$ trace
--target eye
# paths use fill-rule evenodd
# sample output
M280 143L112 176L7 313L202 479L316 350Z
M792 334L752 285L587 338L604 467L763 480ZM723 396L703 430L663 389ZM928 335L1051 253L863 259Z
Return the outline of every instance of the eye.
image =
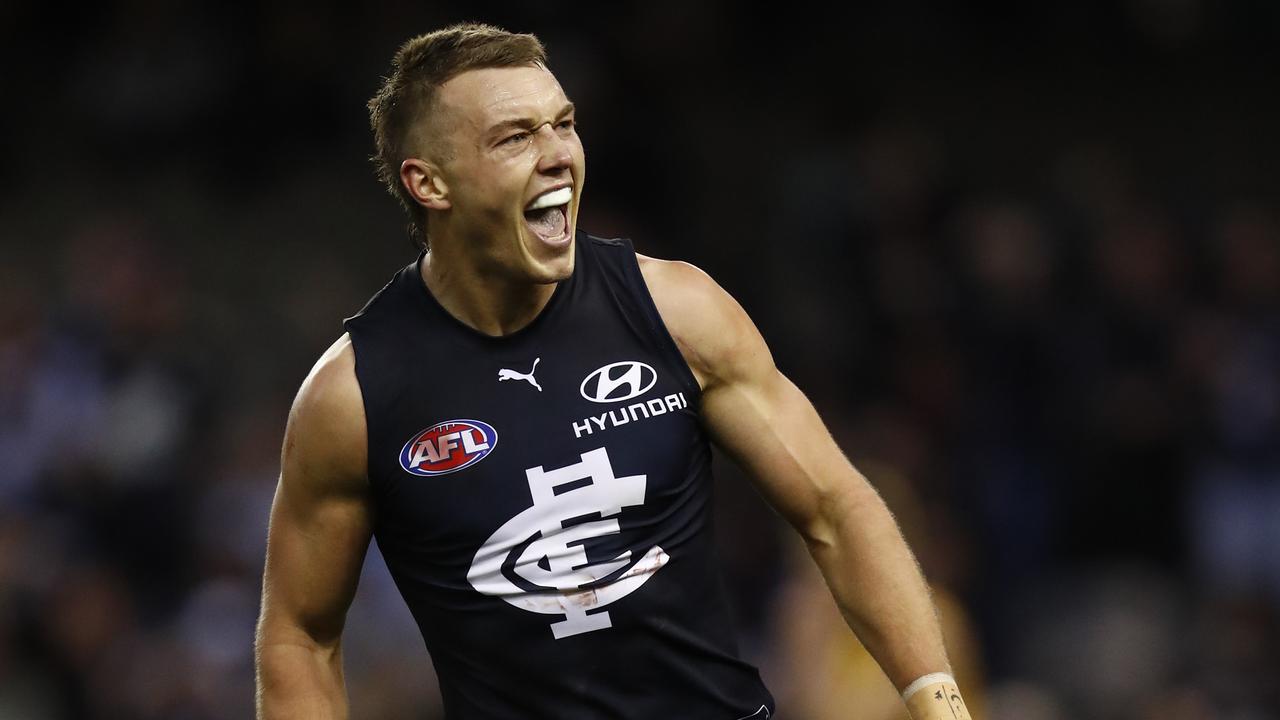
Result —
M525 141L529 136L529 132L521 132L512 135L502 140L500 144L502 145L513 146Z
M572 118L567 118L557 123L556 127L561 130L570 130L574 128L577 122Z

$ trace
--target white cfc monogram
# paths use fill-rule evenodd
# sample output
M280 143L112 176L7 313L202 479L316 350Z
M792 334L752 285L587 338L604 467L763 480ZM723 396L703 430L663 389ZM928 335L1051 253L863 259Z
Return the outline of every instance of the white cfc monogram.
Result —
M468 580L478 592L497 597L525 611L551 615L564 615L564 619L549 625L556 639L612 627L609 613L603 608L636 590L669 561L669 556L656 544L634 562L628 549L611 560L593 561L587 557L582 541L621 532L617 516L624 507L642 505L645 499L646 475L616 477L605 447L582 453L580 462L550 471L541 466L525 469L534 504L505 523L479 548L468 573ZM539 589L533 590L517 585L503 573L504 565L520 578ZM573 520L597 514L601 519L566 524ZM615 574L611 582L597 584Z

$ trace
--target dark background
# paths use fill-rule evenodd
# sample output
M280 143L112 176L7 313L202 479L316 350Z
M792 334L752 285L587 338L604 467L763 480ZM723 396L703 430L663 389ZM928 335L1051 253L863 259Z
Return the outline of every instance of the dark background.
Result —
M1280 718L1280 140L1280 4L1267 1L1145 0L1111 3L870 3L842 10L798 1L746 11L741 3L471 3L135 2L69 7L19 0L0 8L0 718L248 718L252 709L251 643L280 438L293 392L348 316L413 254L399 209L373 179L365 104L402 40L455 21L481 20L540 35L578 112L590 169L579 226L595 234L632 236L641 253L695 262L734 294L758 323L782 368L812 398L846 451L887 497L936 587L959 677L978 716L990 718ZM761 666L787 720L897 717L894 693L846 631L796 539L726 462L717 485L724 565L746 654ZM375 551L348 622L346 662L354 718L440 718L434 677L419 638Z

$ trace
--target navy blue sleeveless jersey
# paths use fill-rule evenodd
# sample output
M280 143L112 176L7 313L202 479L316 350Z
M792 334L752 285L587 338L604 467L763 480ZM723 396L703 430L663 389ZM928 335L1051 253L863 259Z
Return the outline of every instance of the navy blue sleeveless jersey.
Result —
M426 641L438 675L449 720L641 720L732 720L770 717L775 706L756 669L739 658L712 547L710 449L698 418L699 386L657 313L628 240L602 240L578 232L574 274L561 283L534 322L502 338L483 335L448 315L420 279L420 259L402 270L346 326L353 342L368 426L369 476L375 506L375 539Z

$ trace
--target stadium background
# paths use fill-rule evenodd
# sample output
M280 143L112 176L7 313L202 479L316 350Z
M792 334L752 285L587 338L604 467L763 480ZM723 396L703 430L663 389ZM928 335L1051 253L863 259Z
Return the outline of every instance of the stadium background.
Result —
M983 718L1280 718L1280 245L1277 69L1280 5L1268 1L1134 0L1112 3L971 3L963 9L907 0L839 10L799 1L748 13L739 3L478 3L130 2L66 8L23 0L0 8L0 122L0 718L247 718L252 710L251 648L268 511L287 406L310 365L367 297L412 256L399 210L373 179L364 104L401 40L452 21L474 18L541 35L579 112L590 168L580 226L596 234L632 236L641 252L696 262L734 293L758 322L782 367L815 401L845 449L890 500L938 591L962 682ZM731 467L720 464L718 533L746 653L760 664L787 720L894 717L892 692L848 637L795 539ZM435 684L416 630L374 553L350 617L345 659L355 718L440 718Z

